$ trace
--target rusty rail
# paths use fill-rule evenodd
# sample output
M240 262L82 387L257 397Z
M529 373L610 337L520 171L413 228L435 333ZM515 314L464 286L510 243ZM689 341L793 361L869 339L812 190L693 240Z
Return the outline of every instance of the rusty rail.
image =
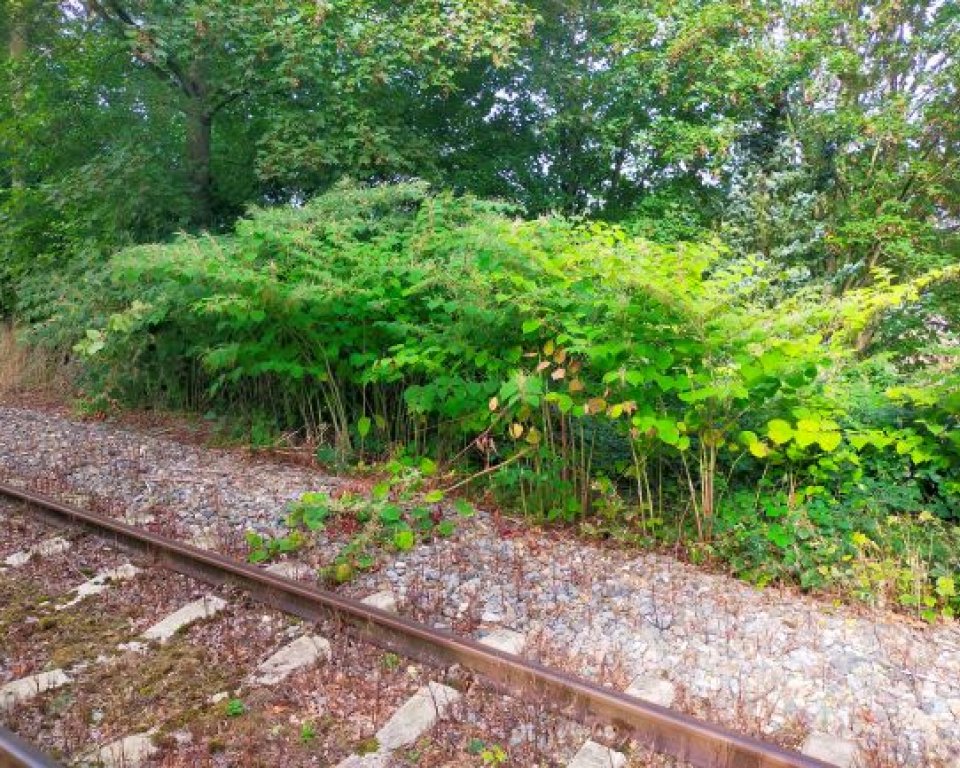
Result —
M587 724L608 724L624 730L654 749L701 768L828 768L831 764L723 728L473 641L378 609L355 600L267 572L260 568L188 545L58 501L54 499L0 482L0 493L34 505L48 516L80 525L125 547L151 555L160 565L213 585L236 585L264 603L310 621L330 620L356 633L373 644L437 666L456 664L479 675L503 693L543 704L558 713Z
M0 724L0 768L61 768L60 764L54 761L4 727Z

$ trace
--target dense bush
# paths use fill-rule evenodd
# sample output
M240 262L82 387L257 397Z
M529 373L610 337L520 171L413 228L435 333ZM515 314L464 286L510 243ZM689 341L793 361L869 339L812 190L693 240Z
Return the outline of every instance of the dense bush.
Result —
M227 237L183 237L168 245L141 246L120 252L103 270L84 271L84 288L44 286L31 290L37 340L71 340L86 359L91 389L125 402L247 414L252 425L297 431L302 439L342 455L382 455L401 445L477 472L501 498L547 519L585 520L593 531L648 540L682 537L694 557L721 557L755 581L795 580L807 586L886 594L921 611L955 611L954 583L960 565L955 524L960 513L960 375L946 337L930 362L915 347L898 356L867 356L873 339L927 295L958 279L955 268L926 273L921 281L891 286L879 272L873 285L835 298L784 283L791 278L766 261L735 259L715 243L658 245L611 226L552 218L521 222L501 206L467 197L432 196L421 186L366 189L343 186L301 208L256 210Z

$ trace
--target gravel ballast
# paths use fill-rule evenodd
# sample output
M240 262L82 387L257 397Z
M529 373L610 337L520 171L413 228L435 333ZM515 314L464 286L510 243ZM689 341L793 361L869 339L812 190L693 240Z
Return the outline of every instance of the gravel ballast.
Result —
M960 630L955 622L928 626L900 615L844 605L774 589L759 590L734 579L708 572L659 554L625 551L521 525L505 538L489 515L480 514L461 523L455 535L388 558L382 568L359 578L345 589L360 595L391 587L399 597L401 612L464 632L506 627L531 636L525 653L623 689L637 678L672 683L677 693L674 706L796 747L811 730L858 741L863 765L960 766ZM39 480L122 503L130 519L235 554L245 531L279 533L286 505L306 491L332 490L344 482L315 470L254 459L239 451L213 450L104 422L81 422L57 412L0 406L0 475Z

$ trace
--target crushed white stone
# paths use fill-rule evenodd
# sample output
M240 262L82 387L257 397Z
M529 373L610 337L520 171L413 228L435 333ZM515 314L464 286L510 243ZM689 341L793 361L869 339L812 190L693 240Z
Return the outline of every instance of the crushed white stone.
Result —
M0 712L10 708L17 704L30 699L45 692L70 684L73 680L61 669L54 669L12 681L0 687Z
M628 763L625 755L596 742L587 740L568 765L568 768L622 768Z
M391 763L391 753L398 748L412 744L441 719L445 717L453 705L461 698L461 694L453 688L431 681L420 689L397 710L390 719L376 734L378 749L374 752L362 755L351 755L339 763L337 768L384 768Z
M97 752L97 758L104 768L138 768L145 763L158 751L158 747L153 743L153 731L130 735L106 745Z
M332 655L331 643L326 639L316 635L304 635L286 645L260 664L254 677L254 682L263 685L273 685L280 682L297 670L316 663L321 660L328 661Z
M24 565L34 557L49 557L71 549L71 543L67 540L60 537L53 537L53 538L45 540L27 549L9 555L4 561L5 565L12 567L20 567Z
M199 620L212 617L227 607L226 601L214 595L208 595L195 601L190 602L146 630L141 635L144 639L157 641L162 644L167 642L180 630Z
M840 768L853 768L857 765L858 749L856 744L849 740L836 737L824 733L812 732L806 739L801 749L803 754L829 763Z
M420 689L398 709L386 724L377 732L376 737L381 752L390 751L413 743L424 733L431 728L448 713L451 707L461 698L461 694L453 688L432 681Z
M71 607L88 597L100 594L108 589L113 582L129 580L135 577L141 570L128 563L108 570L75 587L72 591L74 597L68 601L57 606L56 610L63 610Z
M388 752L374 752L363 755L351 755L338 764L336 768L387 768L391 762L391 754Z
M265 569L269 572L292 580L302 580L310 578L313 574L313 569L309 566L294 560L287 560L272 564Z
M363 603L387 612L398 613L398 608L396 598L393 592L388 590L384 590L370 595L362 599Z
M628 695L668 708L673 704L676 696L676 687L667 680L656 678L639 677L633 681L626 691Z
M521 633L506 629L497 629L483 636L479 641L480 643L504 652L515 655L520 655L525 647L526 641L526 636Z

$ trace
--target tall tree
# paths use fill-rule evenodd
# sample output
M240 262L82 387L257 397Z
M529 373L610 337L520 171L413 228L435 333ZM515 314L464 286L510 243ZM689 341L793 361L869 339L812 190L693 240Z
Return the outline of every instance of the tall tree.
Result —
M784 47L791 59L803 63L806 73L789 87L781 119L764 134L778 145L775 164L766 167L742 144L733 206L727 213L739 246L769 254L771 249L841 292L871 282L878 267L903 278L959 256L958 227L960 223L960 66L960 13L956 4L935 1L904 3L893 0L845 0L839 3L816 0L784 8ZM759 126L752 126L747 136L757 137Z
M390 102L370 99L366 91L382 94L396 78L412 76L429 87L443 86L463 62L479 56L503 56L524 31L525 15L508 0L422 0L401 4L363 0L306 3L302 0L257 0L240 4L229 0L90 0L90 9L127 42L135 62L171 86L180 95L185 122L185 151L195 225L208 226L215 220L215 190L211 167L214 122L229 104L265 116L267 124L295 112L299 120L318 130L320 140L330 141L329 117L365 110L389 112ZM267 176L282 177L291 166L283 157L271 157L261 162ZM368 149L354 144L337 164L341 170L356 162ZM308 151L300 148L297 175L309 171ZM293 142L307 144L318 139L299 131ZM267 142L265 148L287 150L283 142ZM290 128L289 121L273 131L274 136Z

